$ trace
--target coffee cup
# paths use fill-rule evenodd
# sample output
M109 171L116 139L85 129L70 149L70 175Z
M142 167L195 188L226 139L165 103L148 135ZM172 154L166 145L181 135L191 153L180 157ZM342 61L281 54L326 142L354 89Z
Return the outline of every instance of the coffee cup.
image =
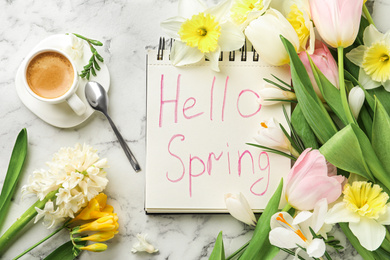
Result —
M76 114L80 115L84 114L86 110L86 106L75 93L78 86L78 75L77 70L71 58L64 52L60 50L51 48L41 49L31 54L26 60L23 77L26 90L35 98L43 102L51 104L58 104L66 101Z

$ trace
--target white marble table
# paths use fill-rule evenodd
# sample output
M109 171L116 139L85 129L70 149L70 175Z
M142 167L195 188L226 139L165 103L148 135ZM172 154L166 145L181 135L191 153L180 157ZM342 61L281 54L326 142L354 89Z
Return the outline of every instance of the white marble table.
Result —
M102 157L107 157L111 166L108 170L109 183L106 192L119 217L120 228L119 233L112 241L108 242L108 250L101 253L84 252L79 259L168 259L172 260L191 259L207 259L213 248L215 239L220 230L224 230L224 240L227 256L251 238L252 230L234 219L229 215L146 215L143 208L144 198L144 172L135 173L130 165L106 119L101 115L96 113L82 125L68 129L56 128L44 122L23 105L16 92L14 81L17 68L31 48L49 35L74 32L104 41L104 47L101 52L105 59L111 73L111 83L109 112L143 168L145 164L145 123L146 119L145 62L145 47L155 47L162 32L159 22L176 14L177 1L138 0L128 1L123 0L45 1L2 0L0 4L0 140L0 187L5 175L12 147L19 131L23 128L27 128L29 141L28 156L5 226L6 228L36 200L32 196L21 200L20 187L26 183L28 175L35 169L45 167L45 163L61 147L72 146L76 143L87 143L97 149ZM51 232L40 224L31 225L21 237L12 245L2 259L10 259L32 244ZM48 242L32 251L22 259L40 259L68 239L67 232L63 231ZM148 233L149 240L160 250L158 254L150 255L145 253L131 254L131 247L136 241L136 233ZM333 259L358 259L350 246L344 254Z

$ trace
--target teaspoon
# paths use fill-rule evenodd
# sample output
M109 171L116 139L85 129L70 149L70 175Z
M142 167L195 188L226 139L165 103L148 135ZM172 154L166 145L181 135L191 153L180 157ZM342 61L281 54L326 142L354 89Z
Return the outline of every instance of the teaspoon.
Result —
M107 94L104 88L97 82L89 81L85 86L85 92L86 98L91 107L95 110L99 111L105 115L108 120L122 147L132 166L135 171L137 172L141 170L139 164L120 133L112 120L108 114L108 99Z

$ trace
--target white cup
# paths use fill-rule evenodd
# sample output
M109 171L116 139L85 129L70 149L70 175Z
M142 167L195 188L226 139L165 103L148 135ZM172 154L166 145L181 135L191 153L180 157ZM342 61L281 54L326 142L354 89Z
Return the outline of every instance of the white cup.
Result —
M73 61L66 53L60 50L52 48L44 48L46 49L41 49L33 53L27 58L24 66L23 77L24 84L28 92L35 98L43 102L50 104L57 104L66 101L72 109L77 115L81 115L85 113L86 109L86 106L81 100L75 93L78 87L78 73ZM49 52L54 52L59 54L65 57L69 61L72 66L73 70L73 75L74 75L72 84L69 87L66 92L59 96L54 98L49 98L43 97L39 95L33 91L28 83L27 76L27 71L29 67L32 60L39 55L45 53Z

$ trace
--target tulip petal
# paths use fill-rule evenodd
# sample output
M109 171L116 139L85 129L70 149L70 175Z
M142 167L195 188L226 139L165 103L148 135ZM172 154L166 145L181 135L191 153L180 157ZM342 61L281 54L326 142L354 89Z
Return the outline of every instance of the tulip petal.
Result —
M328 212L325 217L325 223L330 224L332 224L342 222L358 223L360 221L360 217L358 214L354 213L346 208L345 203L346 202L342 202L335 204Z
M218 45L219 45L222 51L231 51L236 50L242 47L245 41L245 37L241 30L234 24L232 22L228 21L220 25L221 27L221 34L218 41Z
M352 232L358 239L361 245L367 249L371 251L376 250L382 243L385 237L386 232L386 228L375 220L366 217L362 217L360 221L356 223L350 223L349 226Z
M173 17L166 20L160 23L161 26L164 32L170 37L175 39L179 39L180 37L178 34L178 32L182 24L185 20L183 17L180 17L176 16L178 17Z
M374 43L379 39L383 38L384 34L383 34L376 29L374 25L370 24L364 31L363 36L363 41L365 46L370 46Z
M279 227L272 229L269 234L269 239L271 244L278 247L283 248L289 248L289 249L298 247L297 246L297 244L303 246L305 245L304 241L295 233L291 230L285 228Z
M249 225L256 226L256 222L257 222L254 214L249 204L244 196L240 192L238 195L233 193L229 193L225 194L225 203L228 210L231 215L235 218Z
M320 257L324 255L326 248L326 247L325 243L323 239L316 238L311 242L307 248L307 252L310 257L320 258Z
M368 47L361 45L356 48L352 49L351 51L346 54L346 56L351 62L360 67L362 67L363 60L364 54Z
M180 0L178 6L178 15L186 18L190 18L193 16L191 15L197 14L204 11L207 7L201 0Z
M373 89L378 87L381 86L381 82L379 82L372 80L370 76L365 73L364 69L360 68L359 72L359 76L358 80L362 85L365 89Z
M204 56L204 54L200 52L201 51L196 48L195 48L188 46L184 43L179 41L175 41L171 50L171 54L170 55L172 64L176 66L182 66L195 63L200 61Z

